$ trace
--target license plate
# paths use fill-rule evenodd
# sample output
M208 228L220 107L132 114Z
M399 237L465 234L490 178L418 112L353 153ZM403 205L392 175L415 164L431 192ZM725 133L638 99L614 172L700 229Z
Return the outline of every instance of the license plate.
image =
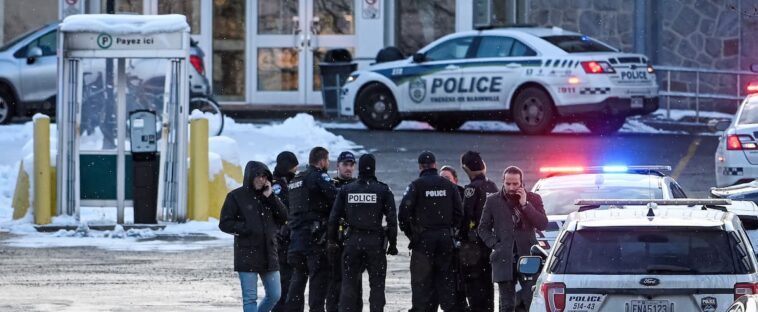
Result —
M640 97L632 97L631 100L631 108L642 108L644 105L644 98Z
M630 303L630 308L627 312L673 312L672 306L668 300L632 300Z

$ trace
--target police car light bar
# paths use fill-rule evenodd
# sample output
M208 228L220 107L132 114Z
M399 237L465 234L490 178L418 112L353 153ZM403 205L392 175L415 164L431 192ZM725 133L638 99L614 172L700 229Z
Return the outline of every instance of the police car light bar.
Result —
M661 171L663 170L668 171L672 171L671 166L626 166L620 165L618 166L599 166L587 167L585 171L593 171L614 172L618 172L641 171L647 171L645 170L654 171Z
M659 206L669 206L674 205L683 206L706 205L706 206L715 205L732 205L732 199L578 199L573 203L578 206L601 206L605 205L624 206L644 206L653 203Z
M584 168L579 166L575 166L571 167L541 167L539 171L542 173L580 173L584 172Z

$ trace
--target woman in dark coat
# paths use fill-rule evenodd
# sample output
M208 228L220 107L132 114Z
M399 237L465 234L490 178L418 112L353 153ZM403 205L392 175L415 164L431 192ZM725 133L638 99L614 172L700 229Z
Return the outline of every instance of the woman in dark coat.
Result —
M277 196L273 196L271 187L272 175L268 168L261 162L251 161L246 164L243 185L228 194L222 207L219 225L221 231L234 235L234 270L238 272L241 284L243 303L243 312L269 312L280 298L281 290L277 252L276 232L286 221L286 209ZM266 293L261 303L257 305L257 280L259 275L261 279Z

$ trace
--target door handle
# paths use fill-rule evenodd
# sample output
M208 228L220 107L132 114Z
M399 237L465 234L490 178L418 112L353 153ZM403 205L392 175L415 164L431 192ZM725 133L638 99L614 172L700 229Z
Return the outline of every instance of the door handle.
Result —
M448 70L456 70L460 69L460 66L456 65L451 65L453 64L446 66L445 69Z
M520 68L522 67L521 64L517 63L508 63L506 66L506 68L513 69Z
M310 51L315 51L318 47L318 34L319 36L321 30L320 19L318 16L316 16L312 18L312 22L310 28L310 34L308 35L307 44L309 48Z
M298 51L302 50L303 46L303 40L302 29L300 28L299 17L297 16L293 16L292 19L292 27L293 43L293 47L294 47L299 50Z

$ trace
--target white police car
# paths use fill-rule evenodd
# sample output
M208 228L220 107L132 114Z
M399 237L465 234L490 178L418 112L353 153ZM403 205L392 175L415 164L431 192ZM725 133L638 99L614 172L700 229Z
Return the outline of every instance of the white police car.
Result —
M725 130L721 137L715 155L715 165L716 185L720 187L754 181L758 174L758 95L750 95L743 101L731 123Z
M536 284L530 311L594 312L613 311L654 311L658 312L725 311L732 301L741 296L758 293L758 276L756 258L749 240L739 220L734 214L706 208L693 209L687 206L718 204L711 200L691 200L685 199L665 207L663 202L647 207L640 202L604 201L616 205L634 204L623 209L594 210L573 213L569 216L550 255L545 261ZM540 272L541 257L522 257L519 261L519 271L526 273ZM589 200L581 205L595 204Z
M403 120L424 120L439 130L450 130L458 128L467 120L494 120L515 121L521 131L528 134L549 133L558 121L582 121L594 133L612 133L621 128L627 116L645 114L658 109L658 88L653 69L644 55L625 53L587 36L557 28L520 27L461 32L449 35L435 41L407 59L375 64L363 70L352 73L341 92L341 115L358 117L369 129L392 129Z

